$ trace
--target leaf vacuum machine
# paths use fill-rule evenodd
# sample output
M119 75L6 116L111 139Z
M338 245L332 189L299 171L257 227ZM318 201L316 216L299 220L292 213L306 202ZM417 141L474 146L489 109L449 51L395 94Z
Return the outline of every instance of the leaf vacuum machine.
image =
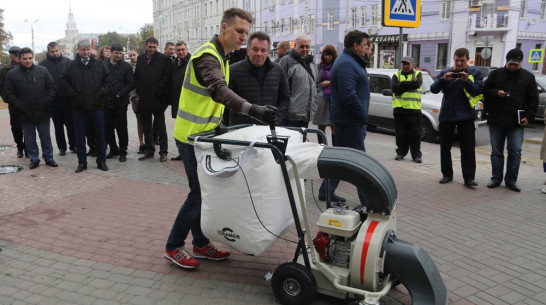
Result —
M295 226L297 244L293 258L277 267L265 277L270 279L274 295L283 305L310 304L318 293L348 300L354 304L367 305L378 304L394 285L403 284L407 289L414 305L448 305L448 292L439 272L430 256L419 246L397 238L397 191L393 178L384 166L367 153L349 148L325 146L325 134L316 129L239 125L225 129L221 134L217 130L189 136L195 146L202 197L201 223L204 234L211 239L250 255L260 255L289 229ZM327 208L315 220L316 227L312 227L305 201L304 179L337 179L348 182L364 193L368 204L351 209L345 204L331 204L327 193ZM308 134L317 134L319 144L307 141Z

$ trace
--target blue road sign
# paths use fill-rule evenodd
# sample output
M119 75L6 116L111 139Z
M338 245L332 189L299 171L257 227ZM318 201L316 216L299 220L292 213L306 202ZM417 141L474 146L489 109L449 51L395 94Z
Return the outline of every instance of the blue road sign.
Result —
M383 9L382 22L383 26L406 27L420 27L421 11L421 0L382 0Z

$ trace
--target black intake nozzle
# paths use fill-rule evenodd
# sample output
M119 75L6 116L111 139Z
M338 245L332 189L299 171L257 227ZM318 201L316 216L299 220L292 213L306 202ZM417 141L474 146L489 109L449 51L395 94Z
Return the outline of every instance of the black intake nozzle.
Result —
M414 305L448 305L448 292L439 272L431 258L420 246L398 239L392 233L388 238L385 250L385 260L384 265L385 272L390 274L401 282L406 287L409 292Z

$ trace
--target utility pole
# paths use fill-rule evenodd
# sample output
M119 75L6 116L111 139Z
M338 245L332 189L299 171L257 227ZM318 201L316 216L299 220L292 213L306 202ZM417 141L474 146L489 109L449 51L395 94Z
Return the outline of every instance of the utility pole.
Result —
M34 49L35 49L34 46L34 36L33 25L39 21L39 19L37 19L33 22L31 22L26 19L25 20L24 22L29 24L31 29L32 43L32 51L35 52Z

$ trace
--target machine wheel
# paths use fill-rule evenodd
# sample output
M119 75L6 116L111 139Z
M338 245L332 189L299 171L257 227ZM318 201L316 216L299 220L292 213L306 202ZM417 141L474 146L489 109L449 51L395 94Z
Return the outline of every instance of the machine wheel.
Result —
M422 122L421 137L422 141L433 143L436 141L437 135L432 126L432 125L429 120L425 117L422 118Z
M310 304L317 292L317 286L316 281L310 270L300 264L292 262L289 262L279 265L276 269L272 277L272 289L275 295L280 302L285 305L289 305Z

